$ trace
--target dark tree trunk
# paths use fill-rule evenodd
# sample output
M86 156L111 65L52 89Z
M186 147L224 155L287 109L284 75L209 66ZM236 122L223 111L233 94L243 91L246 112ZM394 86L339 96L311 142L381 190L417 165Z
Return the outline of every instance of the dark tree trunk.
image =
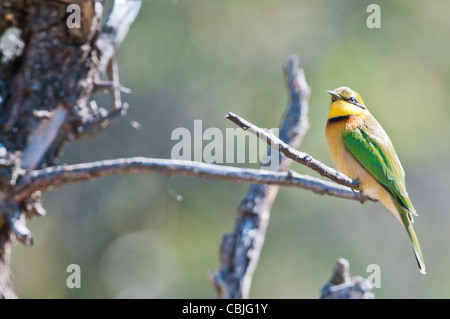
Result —
M0 34L4 35L11 26L20 29L20 39L12 52L2 51L0 69L0 244L0 298L15 298L10 267L10 254L15 238L28 245L33 243L32 235L25 225L27 219L45 213L40 203L40 191L18 197L19 188L17 182L25 172L53 165L57 162L63 148L69 141L91 136L106 127L125 114L126 107L120 103L120 89L113 61L114 51L124 38L140 7L140 1L122 1L115 3L104 26L99 25L104 0L1 0L0 5ZM110 90L115 101L108 110L91 108L90 101L91 95L99 86ZM80 13L80 27L69 27L68 20L75 11L68 9L70 4L75 4ZM100 81L100 75L107 70L111 81Z

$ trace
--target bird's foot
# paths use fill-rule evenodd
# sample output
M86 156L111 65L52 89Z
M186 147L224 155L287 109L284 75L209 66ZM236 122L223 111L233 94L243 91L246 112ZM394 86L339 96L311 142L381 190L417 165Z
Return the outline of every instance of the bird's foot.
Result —
M359 179L353 179L353 183L357 185L359 189L360 186ZM355 192L356 192L356 190L352 188L352 191Z

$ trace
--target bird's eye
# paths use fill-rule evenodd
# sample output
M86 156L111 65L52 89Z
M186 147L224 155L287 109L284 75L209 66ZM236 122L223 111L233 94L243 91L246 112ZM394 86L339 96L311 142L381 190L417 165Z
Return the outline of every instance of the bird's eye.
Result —
M357 99L356 98L352 96L352 97L349 98L349 102L352 103L357 103Z

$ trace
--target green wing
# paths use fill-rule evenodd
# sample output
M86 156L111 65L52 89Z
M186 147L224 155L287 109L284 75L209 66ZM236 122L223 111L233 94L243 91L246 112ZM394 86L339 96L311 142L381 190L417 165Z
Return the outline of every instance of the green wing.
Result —
M413 245L415 256L419 266L419 270L424 274L427 272L418 240L412 225L412 214L417 215L406 191L405 182L405 174L394 148L389 138L383 129L373 117L369 116L366 120L365 126L349 131L345 131L343 135L343 140L345 145L348 150L362 166L366 168L378 182L382 184L391 194L399 214L400 219L404 226Z
M405 174L394 148L388 136L376 120L372 117L366 125L351 131L345 131L343 135L343 140L346 147L349 151L376 179L380 183L386 187L398 203L408 211L415 215L415 210L409 198L405 184Z

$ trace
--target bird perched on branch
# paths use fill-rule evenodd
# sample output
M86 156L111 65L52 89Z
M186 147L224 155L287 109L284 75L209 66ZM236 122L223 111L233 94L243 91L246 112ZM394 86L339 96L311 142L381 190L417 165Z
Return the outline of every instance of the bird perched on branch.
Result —
M373 198L379 199L384 206L393 213L405 228L413 246L420 272L426 274L426 269L419 243L412 224L414 221L412 217L417 215L406 190L405 181L405 173L396 153L393 145L385 131L368 110L359 94L347 87L341 87L327 93L331 94L332 100L325 133L331 156L338 170L353 179L357 179L363 192Z

